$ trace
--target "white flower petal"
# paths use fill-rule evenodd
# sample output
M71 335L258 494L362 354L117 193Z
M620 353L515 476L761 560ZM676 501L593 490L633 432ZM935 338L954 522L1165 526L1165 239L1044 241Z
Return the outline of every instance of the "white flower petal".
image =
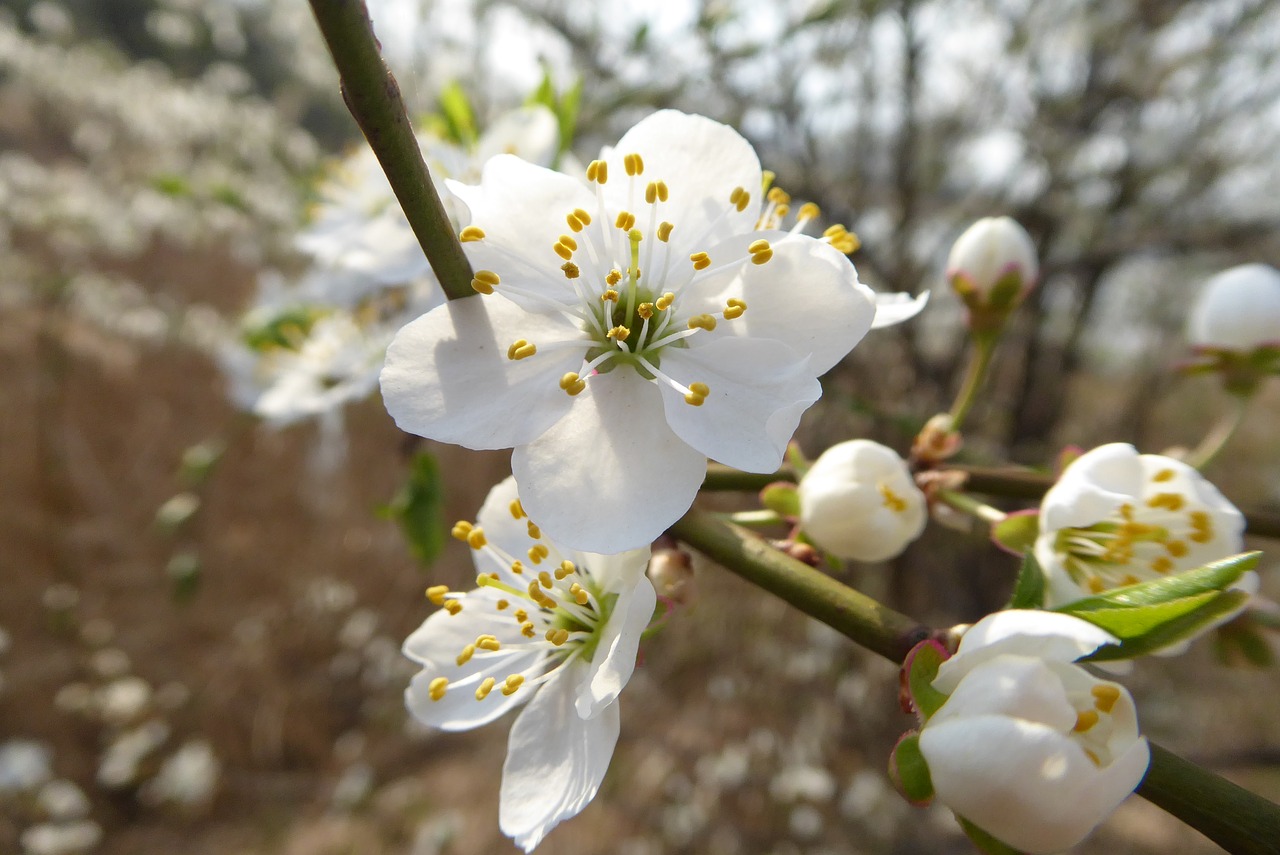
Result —
M515 722L510 734L500 794L500 829L526 852L532 851L549 831L561 821L579 813L595 795L606 772L618 737L620 723L617 703L607 706L595 719L581 719L574 710L575 690L583 678L586 663L576 662L565 668L565 672L543 686Z
M1035 610L1005 610L985 617L966 631L954 656L943 662L933 683L934 687L945 693L953 691L961 679L980 664L1007 653L1065 662L1073 662L1106 644L1118 643L1118 639L1092 624L1065 614Z
M653 616L657 594L648 578L641 574L632 589L622 591L615 604L613 612L600 637L587 678L581 685L576 700L577 714L583 718L594 718L614 702L634 671L641 635Z
M401 329L388 349L386 363L381 374L382 394L388 411L404 431L474 449L504 448L527 442L550 428L569 408L570 401L557 386L561 374L579 368L586 347L551 350L520 360L508 360L507 348L520 337L539 345L577 338L578 331L560 317L530 313L496 295L489 298L478 296L447 302Z
M1047 725L1061 732L1069 731L1076 721L1076 711L1067 700L1062 680L1045 660L1013 654L1001 654L969 669L945 703L929 721L930 728L950 719L986 715L1003 715Z
M762 173L758 158L750 144L732 128L701 116L665 110L653 113L629 130L609 153L609 182L604 188L615 209L637 210L643 201L643 190L649 181L663 180L669 189L669 201L662 209L673 213L667 218L674 223L672 243L687 253L703 250L727 236L752 231L760 210ZM636 179L640 193L636 203L629 202L629 179L623 168L623 157L638 152L644 160L644 173ZM730 194L739 186L751 194L751 202L740 212L729 203Z
M928 765L937 798L953 810L1009 845L1029 853L1056 853L1074 846L1113 811L1141 781L1149 756L1145 740L1137 739L1124 755L1103 770L1095 766L1078 744L1048 726L1002 716L987 715L942 722L925 728L920 737L920 749Z
M510 476L492 488L476 517L476 524L482 528L487 541L514 558L524 561L528 549L538 543L549 551L542 561L542 567L556 567L569 556L562 554L557 545L546 538L532 538L529 529L530 518L524 517L517 520L511 513L511 505L519 497L514 477ZM520 578L511 573L510 566L488 550L473 551L473 555L478 573L498 572L506 582L523 589L529 582L529 577Z
M573 398L569 413L539 437L515 449L511 462L525 509L549 538L564 547L600 553L616 552L648 545L689 508L705 475L706 458L673 433L663 414L658 389L625 366L611 372L590 377L585 392Z
M482 164L498 154L512 154L528 162L546 167L550 166L560 142L558 123L554 113L543 105L529 105L503 113L490 124L477 143L474 160Z
M1110 443L1091 450L1072 462L1055 485L1047 492L1042 504L1040 520L1042 531L1073 527L1086 527L1105 518L1140 492L1143 483L1142 468L1137 450L1125 443Z
M875 293L876 313L870 329L879 329L898 324L910 319L920 313L926 305L930 297L930 291L925 291L914 297L906 293Z
M821 396L821 388L806 360L780 341L727 337L686 349L672 348L664 352L661 369L685 387L697 381L708 385L710 392L701 406L688 405L683 393L664 384L661 389L667 422L679 437L703 454L732 467L751 472L770 472L777 469L803 412Z

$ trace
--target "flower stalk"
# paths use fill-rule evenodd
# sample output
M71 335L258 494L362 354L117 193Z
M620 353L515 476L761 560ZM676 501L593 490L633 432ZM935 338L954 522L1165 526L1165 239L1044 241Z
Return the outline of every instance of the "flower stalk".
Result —
M472 272L427 170L397 82L382 58L364 0L311 0L311 8L339 73L344 101L377 157L416 236L448 299L457 299L471 295Z
M1248 395L1232 395L1230 399L1229 409L1223 413L1194 449L1185 458L1186 463L1199 470L1203 470L1225 447L1238 428L1243 424L1248 405L1250 399Z
M974 346L961 387L949 412L951 419L950 430L958 432L976 400L990 367L999 337L999 331L994 333L984 332L975 333L973 337Z

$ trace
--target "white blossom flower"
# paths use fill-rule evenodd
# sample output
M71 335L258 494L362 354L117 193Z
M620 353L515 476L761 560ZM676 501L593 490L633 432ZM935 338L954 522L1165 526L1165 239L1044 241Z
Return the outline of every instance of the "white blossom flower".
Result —
M558 823L580 812L597 793L619 735L618 695L634 670L640 636L653 616L657 596L645 573L649 549L604 556L564 550L549 540L525 514L511 477L491 490L474 524L458 523L453 534L473 547L479 587L464 594L436 585L427 590L432 601L443 606L404 642L404 653L423 667L406 691L406 706L420 722L448 731L465 730L488 723L521 704L528 703L511 729L500 794L500 828L528 852Z
M1114 588L1189 570L1243 551L1244 517L1217 489L1186 463L1164 456L1138 453L1130 444L1114 443L1095 448L1073 461L1043 498L1034 553L1046 577L1046 607L1051 608ZM1245 589L1257 584L1256 573L1249 572L1236 585Z
M994 304L998 307L1010 308L1036 284L1039 273L1036 251L1030 237L1020 224L1011 218L1002 216L982 218L969 227L953 244L948 258L946 275L953 287L972 308Z
M1121 685L1093 677L1073 661L1116 639L1093 625L1070 616L1039 611L1009 611L993 614L974 625L962 638L956 654L942 663L932 686L950 697L925 723L919 735L919 749L927 764L936 798L958 814L1010 846L1029 853L1055 853L1077 844L1113 811L1141 782L1149 763L1149 746L1139 734L1134 700Z
M752 147L734 130L708 119L665 110L643 120L587 169L588 184L502 155L487 162L480 187L449 186L468 205L472 220L462 235L481 295L440 306L402 329L389 349L382 380L384 402L404 430L475 449L514 448L512 466L528 510L554 539L571 547L608 553L647 544L688 509L704 476L707 457L745 471L774 471L802 414L821 395L817 377L835 365L871 327L877 306L846 257L826 241L788 232L759 231L761 171Z
M1268 265L1256 263L1237 266L1216 274L1206 282L1189 315L1188 322L1188 340L1194 346L1200 348L1245 353L1267 346L1280 348L1280 272Z
M869 562L883 561L898 555L923 532L928 517L926 497L916 486L904 461L891 449L869 440L858 439L840 443L829 448L820 455L798 484L801 529L822 549L840 558Z

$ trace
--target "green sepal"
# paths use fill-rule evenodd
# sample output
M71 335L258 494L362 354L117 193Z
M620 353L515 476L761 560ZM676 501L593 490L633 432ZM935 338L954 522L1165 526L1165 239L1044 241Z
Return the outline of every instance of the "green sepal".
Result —
M468 148L473 147L478 138L474 116L469 99L465 91L457 81L452 81L442 88L438 98L440 115L444 121L445 136L451 141Z
M786 482L776 482L763 488L760 493L760 499L762 506L785 518L799 518L801 510L799 495L797 487L794 483Z
M1005 609L1042 609L1044 604L1045 590L1045 581L1043 571L1031 551L1026 551L1023 555L1020 571L1010 600Z
M1021 268L1015 268L1008 271L993 284L987 295L986 304L989 308L1007 313L1019 304L1024 293L1024 281Z
M421 451L416 454L411 462L408 480L398 493L382 510L382 516L398 522L415 557L428 567L439 557L448 538L444 522L444 489L438 465L431 453Z
M798 443L794 442L788 444L785 454L785 461L792 469L798 482L808 471L812 464L805 456Z
M946 652L937 641L927 640L916 645L908 655L904 663L907 675L907 686L913 704L924 721L933 716L947 700L949 696L932 687L940 666L947 657Z
M1022 851L1009 846L961 816L956 814L956 818L962 829L974 846L987 855L1025 855Z
M1156 605L1208 592L1223 591L1256 566L1262 553L1255 551L1243 553L1213 562L1198 568L1158 579L1112 589L1106 592L1077 600L1053 609L1083 617L1085 612Z
M1039 534L1038 513L1032 511L1011 513L991 528L991 537L996 545L1013 554L1023 554L1032 548Z
M1215 623L1236 613L1248 602L1250 595L1243 591L1234 590L1199 595L1168 603L1140 608L1085 612L1074 615L1107 630L1121 639L1121 645L1106 645L1085 658L1086 661L1103 661L1134 658L1151 653L1196 636Z
M929 769L919 747L919 733L913 731L903 736L891 752L889 764L889 772L891 779L903 795L912 803L921 806L928 804L934 796L934 790Z

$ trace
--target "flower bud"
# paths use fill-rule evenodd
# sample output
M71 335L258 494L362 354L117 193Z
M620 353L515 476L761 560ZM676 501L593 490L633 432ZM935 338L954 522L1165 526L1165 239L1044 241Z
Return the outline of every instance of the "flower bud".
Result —
M1192 346L1203 349L1248 353L1267 346L1280 348L1280 271L1265 264L1254 263L1233 267L1209 278L1189 314L1187 338Z
M919 753L926 762L934 796L960 816L1006 844L1026 853L1058 853L1080 842L1132 792L1146 773L1150 755L1146 740L1139 735L1134 701L1123 686L1093 677L1073 660L1115 640L1099 628L1073 617L1037 611L1007 611L988 616L966 632L955 655L940 665L931 688L948 696L919 732Z
M1008 217L991 217L978 220L957 239L948 257L946 278L971 311L971 323L978 323L988 317L1001 323L1036 283L1039 273L1036 251L1030 237L1020 224Z
M840 443L828 449L815 461L798 485L801 528L812 541L835 557L869 562L884 561L901 553L908 544L920 536L927 520L926 498L916 486L904 461L892 450L875 442L860 439Z

